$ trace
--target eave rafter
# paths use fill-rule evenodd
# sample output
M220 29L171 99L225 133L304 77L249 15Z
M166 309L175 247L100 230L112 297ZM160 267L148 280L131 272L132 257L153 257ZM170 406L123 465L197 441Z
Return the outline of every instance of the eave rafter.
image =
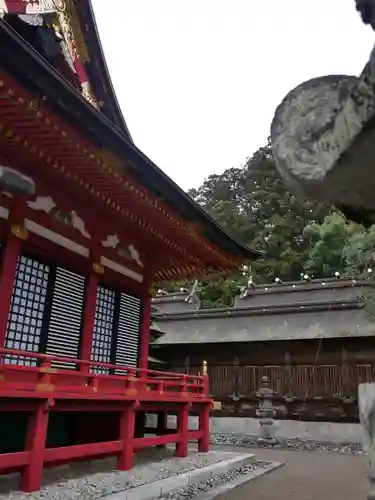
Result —
M0 97L3 103L4 118L1 124L3 135L10 141L17 143L39 162L43 162L59 174L97 198L106 206L131 223L163 243L176 253L180 254L183 261L192 264L192 268L197 270L207 268L207 262L213 262L218 272L224 270L235 270L239 264L202 238L195 227L181 220L170 213L168 208L159 200L149 195L147 191L124 172L124 160L118 158L110 152L96 149L90 144L86 144L84 140L77 141L73 133L65 123L48 112L42 100L28 99L25 92L12 82L7 83L5 75L0 78ZM167 227L172 229L173 238L159 232L157 227ZM30 130L43 146L27 139ZM22 123L14 124L14 113L22 116ZM148 224L151 213L156 223L152 226ZM200 259L191 254L193 244L196 249L195 255L201 255ZM191 245L187 250L182 244L187 241ZM130 206L137 206L136 214L131 210ZM167 270L160 270L163 276L167 274ZM39 123L35 128L35 121Z

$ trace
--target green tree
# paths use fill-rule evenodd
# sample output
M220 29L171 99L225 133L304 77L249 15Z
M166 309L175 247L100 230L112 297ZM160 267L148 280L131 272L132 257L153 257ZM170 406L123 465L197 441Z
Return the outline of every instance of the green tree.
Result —
M278 172L269 143L255 152L242 167L229 169L221 175L210 175L198 189L190 190L189 194L226 228L231 233L246 244L264 252L264 256L251 265L251 271L256 281L267 283L278 277L284 280L298 279L303 269L308 253L310 241L303 234L304 225L313 222L321 223L331 208L323 204L297 198L287 187Z
M272 282L277 276L285 281L299 278L309 254L310 240L309 236L304 234L303 229L308 224L314 223L321 224L327 214L332 213L332 208L320 203L297 198L287 187L278 172L269 143L255 152L242 167L226 169L222 174L211 174L199 188L190 190L188 194L233 235L246 244L264 252L264 256L251 264L251 273L256 282L263 283ZM201 284L201 296L204 307L221 307L232 305L234 298L239 292L240 287L246 283L248 277L239 272L227 279L220 279ZM177 290L182 284L171 284ZM191 287L192 283L185 283L181 286Z
M323 277L332 276L336 271L354 276L362 275L368 268L372 268L375 263L375 226L366 229L361 225L348 221L341 213L332 213L326 217L321 224L314 223L306 226L304 230L304 235L311 240L311 245L308 258L304 269L315 277Z
M358 226L351 236L350 239L343 252L346 263L346 268L347 272L354 276L366 273L369 268L374 268L375 264L375 227L374 225L365 230L362 226Z
M323 277L332 276L336 271L343 272L347 266L345 255L345 250L348 245L355 230L355 226L346 220L344 216L338 213L332 213L326 217L322 223L312 223L307 225L304 229L304 236L310 240L311 244L307 260L305 266L306 271L316 277Z

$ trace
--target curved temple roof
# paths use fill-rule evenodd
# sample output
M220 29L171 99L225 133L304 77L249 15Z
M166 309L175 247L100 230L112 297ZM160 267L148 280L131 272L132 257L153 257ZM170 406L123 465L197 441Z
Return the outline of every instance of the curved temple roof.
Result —
M121 110L114 90L105 58L95 18L91 0L80 0L80 7L77 12L81 22L87 29L83 31L86 44L89 52L96 55L86 65L88 73L96 98L104 103L101 110L119 129L127 138L132 144L133 141Z
M366 295L371 287L371 280L344 278L331 278L320 280L304 281L262 285L250 290L245 298L238 298L233 308L201 309L185 302L179 293L162 296L152 300L159 309L154 318L164 335L159 337L153 345L164 347L169 345L237 343L319 339L328 338L367 337L374 335L375 325L364 309Z
M196 227L205 238L238 261L255 260L261 253L247 247L233 237L227 232L160 169L134 145L120 110L111 82L98 35L90 0L82 0L82 10L81 15L91 36L85 35L91 48L95 53L96 66L91 69L92 84L98 89L101 78L101 88L106 90L111 112L102 113L89 104L66 79L62 76L7 24L0 20L0 68L15 76L21 84L30 89L46 101L65 119L96 145L109 151L124 161L124 171L129 169L125 159L130 163L130 174L142 184L158 199L166 203L172 211L188 223Z

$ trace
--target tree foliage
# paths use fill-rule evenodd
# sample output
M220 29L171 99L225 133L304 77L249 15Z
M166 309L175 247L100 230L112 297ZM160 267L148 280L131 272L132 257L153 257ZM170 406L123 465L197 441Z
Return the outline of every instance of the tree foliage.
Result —
M361 225L348 221L341 213L332 213L326 217L321 224L311 224L306 226L303 232L311 238L311 245L308 259L304 268L315 277L324 277L331 276L336 272L357 276L365 273L368 269L373 267L375 263L375 226L366 229Z
M270 143L258 150L240 167L227 169L221 174L210 175L199 188L189 190L189 195L234 236L247 245L263 252L263 256L250 265L250 273L256 283L269 283L278 278L284 281L299 280L302 273L308 273L315 277L333 276L336 271L353 275L363 272L367 267L375 265L375 227L366 230L363 226L349 222L337 209L321 203L297 197L285 184L278 171L272 154ZM200 294L204 307L223 307L232 305L234 298L249 277L240 272L230 277L201 284ZM165 286L168 291L175 290L181 286L190 287L192 283L176 283Z
M298 198L288 189L277 170L269 143L254 153L242 167L228 169L222 175L210 175L200 187L189 191L190 196L202 206L232 234L244 243L264 252L264 257L259 259L250 267L257 282L271 282L277 277L285 280L298 279L303 269L310 243L303 233L304 227L309 223L321 223L326 215L330 213L331 208L323 204Z
M323 204L297 198L287 187L278 172L269 143L255 152L242 167L226 169L222 174L211 174L199 188L190 190L189 195L209 213L234 236L247 245L262 251L264 256L251 265L251 274L258 283L270 283L277 277L285 281L299 278L308 255L310 241L303 233L304 227L310 223L321 223L326 215L331 212L331 208ZM205 306L212 307L221 307L231 305L240 288L248 279L240 272L229 278L201 284L201 297ZM179 287L180 283L171 286ZM185 282L182 286L190 286Z

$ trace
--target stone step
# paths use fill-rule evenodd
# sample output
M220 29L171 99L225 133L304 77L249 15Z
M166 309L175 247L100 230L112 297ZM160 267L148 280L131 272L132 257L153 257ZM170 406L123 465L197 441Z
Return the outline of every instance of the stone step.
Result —
M142 485L107 497L108 500L150 500L165 495L170 492L179 489L208 480L213 477L225 474L231 470L240 468L255 462L255 454L239 454L233 458L231 453L231 458L226 459L224 457L222 461L178 475L172 476L167 478Z

